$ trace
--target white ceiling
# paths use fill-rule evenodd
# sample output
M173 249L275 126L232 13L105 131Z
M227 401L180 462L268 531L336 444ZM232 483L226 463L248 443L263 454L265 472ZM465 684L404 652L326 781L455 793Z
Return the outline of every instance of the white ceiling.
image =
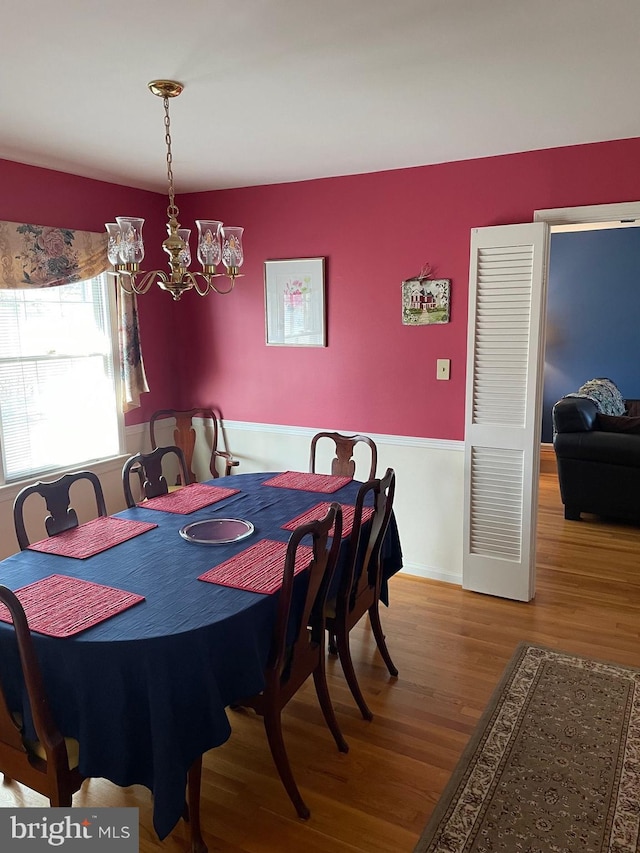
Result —
M3 0L0 13L0 157L137 187L165 191L166 173L162 102L145 87L155 77L175 79L186 85L183 94L171 103L175 192L245 186L390 169L587 142L640 136L640 0L235 0L36 0Z

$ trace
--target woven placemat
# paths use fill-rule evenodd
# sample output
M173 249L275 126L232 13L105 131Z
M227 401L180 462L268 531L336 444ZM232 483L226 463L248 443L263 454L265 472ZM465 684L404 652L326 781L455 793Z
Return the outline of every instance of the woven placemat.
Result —
M144 600L143 596L76 578L54 574L19 589L14 592L24 608L30 630L50 636L62 638L71 636L87 629L119 613ZM5 605L0 604L0 621L12 623L11 615Z
M232 495L239 493L239 489L212 486L200 483L194 483L164 495L149 499L138 504L141 508L158 510L171 513L184 514L189 514L197 510L218 502Z
M110 516L98 518L35 543L29 544L29 549L62 556L84 559L109 549L158 526L153 523L131 520Z
M325 517L332 504L329 502L321 502L305 512L292 519L282 526L282 529L292 531L301 525L312 521L319 520ZM355 512L355 506L352 505L340 504L343 516L343 523L342 538L348 537L352 531ZM373 507L363 507L361 524L363 524L369 520L373 514ZM334 528L332 527L328 535L332 536Z
M290 471L286 471L268 480L264 481L263 485L299 490L315 492L332 493L336 491L351 482L352 478L321 474L309 473Z
M259 542L199 576L200 580L253 592L271 594L281 589L287 543L264 539ZM295 575L309 567L313 555L312 548L308 546L298 546L294 570Z

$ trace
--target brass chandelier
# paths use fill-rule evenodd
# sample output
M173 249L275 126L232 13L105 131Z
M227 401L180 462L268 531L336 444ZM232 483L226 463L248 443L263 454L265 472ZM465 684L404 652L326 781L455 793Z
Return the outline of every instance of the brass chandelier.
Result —
M155 270L147 272L139 269L145 250L142 236L143 218L122 216L116 217L116 222L105 224L108 235L108 257L120 287L127 293L145 294L155 281L160 288L169 292L177 302L185 291L193 289L202 297L211 291L228 294L233 288L243 262L242 227L223 227L223 222L211 220L195 220L198 231L197 256L202 267L201 271L190 271L191 255L189 244L191 230L181 228L178 218L179 212L174 199L169 104L169 99L180 95L184 87L178 82L167 80L154 80L147 85L153 94L163 98L169 203L167 209L167 236L162 245L169 256L170 272ZM224 289L215 285L214 279L226 274L231 284ZM217 273L217 266L222 260L226 273Z

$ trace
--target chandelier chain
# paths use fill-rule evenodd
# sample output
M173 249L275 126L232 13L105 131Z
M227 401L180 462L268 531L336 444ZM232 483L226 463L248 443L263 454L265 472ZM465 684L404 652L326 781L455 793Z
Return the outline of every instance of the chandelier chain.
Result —
M167 150L166 160L167 164L167 173L169 188L169 204L167 211L169 218L173 217L177 217L179 212L177 207L174 202L174 187L172 165L171 132L170 125L169 102L169 98L165 96L163 100L165 113L164 121L165 129L165 139Z

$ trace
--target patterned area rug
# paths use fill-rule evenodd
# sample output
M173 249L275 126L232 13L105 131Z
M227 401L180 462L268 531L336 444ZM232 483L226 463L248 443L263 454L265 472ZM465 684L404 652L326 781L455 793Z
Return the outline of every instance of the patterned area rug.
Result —
M413 853L575 853L636 853L640 847L640 670L593 660L529 644L520 644Z

